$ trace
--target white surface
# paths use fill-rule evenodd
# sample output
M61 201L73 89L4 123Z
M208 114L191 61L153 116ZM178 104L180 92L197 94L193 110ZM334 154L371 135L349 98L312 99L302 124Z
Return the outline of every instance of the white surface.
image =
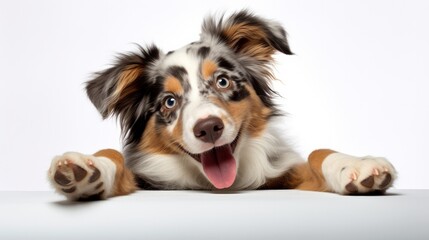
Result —
M342 196L334 194L285 190L269 191L254 191L235 193L217 193L190 191L141 191L129 196L112 198L104 201L80 203L65 202L62 197L51 192L0 192L0 239L63 239L176 239L197 240L222 239L245 240L258 239L347 239L351 240L358 239L414 239L429 239L429 190L399 190L391 191L389 196Z
M248 7L258 14L282 22L289 34L291 47L296 56L279 56L275 74L284 82L275 87L285 98L279 101L290 114L286 121L289 130L284 133L290 136L304 156L315 148L328 147L354 155L379 155L388 157L397 168L400 175L396 187L401 188L429 188L429 181L423 180L429 165L427 158L429 127L429 71L427 59L429 55L429 1L388 0L372 1L275 1L221 0L201 2L197 1L115 1L101 0L95 1L17 0L13 1L0 1L0 149L1 153L0 190L50 190L46 177L46 171L53 156L68 151L91 153L105 147L120 148L119 127L111 120L104 122L85 96L82 83L88 80L91 73L107 67L115 53L136 49L132 42L144 45L153 42L166 51L172 50L198 39L202 17L211 12L232 11Z

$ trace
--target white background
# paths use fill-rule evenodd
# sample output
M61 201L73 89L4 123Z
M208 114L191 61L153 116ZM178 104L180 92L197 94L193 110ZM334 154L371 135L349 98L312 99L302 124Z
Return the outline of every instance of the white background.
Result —
M278 101L289 114L285 121L285 134L290 136L299 151L305 156L315 148L327 147L355 155L382 155L390 159L400 173L396 188L429 188L429 182L426 177L428 168L429 106L429 31L429 1L234 1L100 1L0 1L0 190L50 190L45 174L53 156L68 151L91 153L102 148L120 148L119 127L114 120L103 121L85 95L83 83L89 79L91 73L108 67L115 53L137 49L132 43L146 44L155 43L166 52L198 39L202 18L209 13L231 12L246 7L260 15L281 22L288 32L291 47L296 56L277 56L276 76L283 81L274 85L284 98Z

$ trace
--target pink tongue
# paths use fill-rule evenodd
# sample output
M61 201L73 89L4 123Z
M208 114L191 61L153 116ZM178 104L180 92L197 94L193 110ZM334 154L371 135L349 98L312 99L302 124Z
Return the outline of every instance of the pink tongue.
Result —
M234 183L236 176L236 162L232 154L232 151L230 145L225 145L220 147L215 148L207 152L201 154L201 162L203 166L204 171L210 181L217 189L221 189L230 187Z

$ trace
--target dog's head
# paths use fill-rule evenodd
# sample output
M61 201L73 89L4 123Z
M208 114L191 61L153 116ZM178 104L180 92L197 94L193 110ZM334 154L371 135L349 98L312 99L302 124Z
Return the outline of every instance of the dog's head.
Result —
M233 184L237 171L237 164L234 158L234 152L241 135L256 137L263 132L269 118L277 113L272 98L274 91L270 88L272 55L277 51L287 54L291 54L284 29L278 24L255 16L245 11L235 13L226 19L209 18L204 21L200 40L177 50L164 54L155 46L140 48L140 52L121 55L114 66L97 74L95 78L87 83L88 96L104 118L113 115L119 116L126 145L132 145L139 151L147 153L184 155L191 156L184 159L200 164L202 170L209 181L217 188L228 188Z

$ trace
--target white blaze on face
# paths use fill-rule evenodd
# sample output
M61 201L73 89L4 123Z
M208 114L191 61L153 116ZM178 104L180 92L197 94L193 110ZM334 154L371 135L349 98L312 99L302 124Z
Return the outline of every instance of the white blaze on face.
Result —
M220 146L231 143L236 137L238 130L235 126L233 120L225 110L211 102L206 98L201 95L199 88L202 80L200 77L200 62L201 60L191 52L187 53L187 46L175 51L165 58L162 66L166 69L171 66L179 66L184 67L187 72L187 80L190 84L190 88L189 92L185 93L185 103L180 112L182 118L183 128L183 141L186 145L185 148L192 153L200 153L205 152L211 149L215 146ZM216 141L215 145L201 141L195 137L193 129L198 120L207 118L209 116L216 116L223 120L224 125L224 129L221 137ZM168 129L171 133L172 132L178 121L178 117Z

